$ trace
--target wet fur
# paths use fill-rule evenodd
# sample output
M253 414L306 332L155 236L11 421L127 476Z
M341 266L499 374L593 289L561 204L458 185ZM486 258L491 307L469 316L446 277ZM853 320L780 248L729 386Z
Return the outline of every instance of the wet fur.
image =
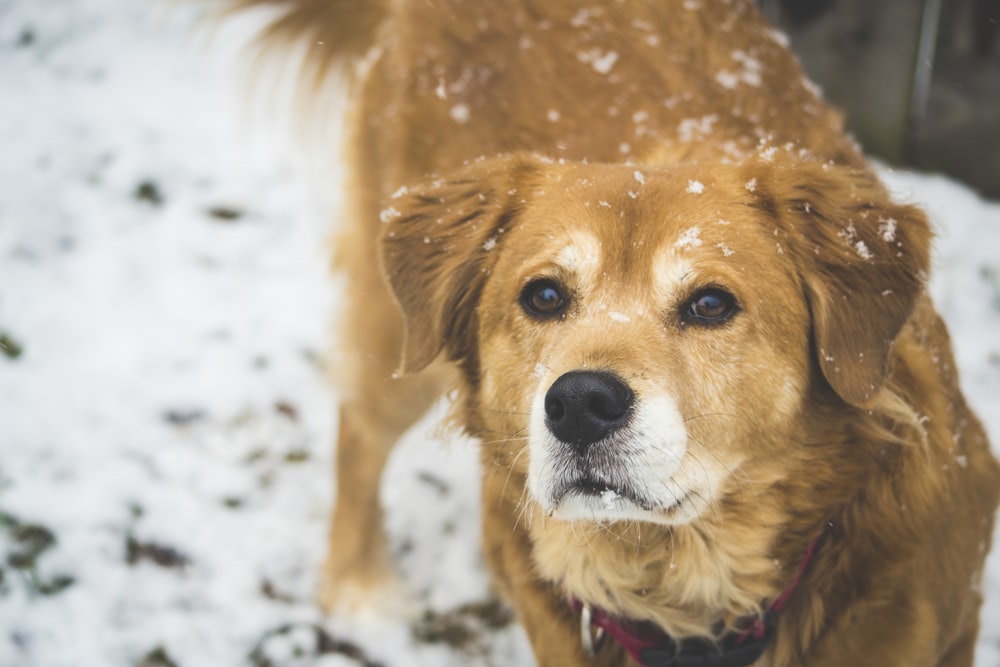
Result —
M338 493L322 600L327 607L363 606L393 577L379 525L378 478L392 444L442 390L456 383L455 421L482 442L484 550L499 587L517 609L541 665L625 664L622 652L610 643L592 663L579 648L578 622L565 600L569 594L628 618L654 621L675 636L712 636L757 614L787 586L811 540L821 537L818 553L783 613L761 666L971 665L981 599L978 584L993 525L1000 476L982 428L962 399L946 330L925 292L931 233L921 210L893 203L830 109L813 93L785 46L748 1L701 0L696 11L677 1L602 3L596 13L564 0L386 2L285 0L283 15L266 37L272 45L323 34L329 48L313 48L311 76L344 64L354 75L349 147L351 204L338 245L338 264L351 278L343 337L351 360L337 371L343 392L338 447ZM689 430L692 460L722 480L697 518L685 523L559 521L547 515L527 491L530 397L561 373L579 367L612 369L642 393L672 392ZM718 330L687 329L676 317L686 295L706 281L724 281L738 291L742 312ZM556 266L573 290L573 308L560 323L525 318L517 298L527 280ZM565 247L599 248L597 269L562 256ZM682 240L697 225L699 245Z

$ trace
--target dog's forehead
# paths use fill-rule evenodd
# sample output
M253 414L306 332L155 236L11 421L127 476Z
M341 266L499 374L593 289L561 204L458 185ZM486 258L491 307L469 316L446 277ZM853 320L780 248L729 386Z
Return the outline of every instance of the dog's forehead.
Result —
M583 165L554 172L539 190L531 208L530 216L544 237L544 253L561 268L590 275L605 274L612 266L618 274L625 266L635 275L647 275L656 283L677 282L693 262L709 260L736 264L741 261L740 250L750 242L759 243L763 226L759 223L760 213L751 206L747 190L738 178L709 168L646 169L619 165Z
M686 232L689 224L716 222L746 210L750 201L746 187L731 170L709 167L696 167L647 169L618 165L577 165L571 168L554 171L540 190L537 204L545 213L577 228L586 228L606 242L622 240L651 242Z

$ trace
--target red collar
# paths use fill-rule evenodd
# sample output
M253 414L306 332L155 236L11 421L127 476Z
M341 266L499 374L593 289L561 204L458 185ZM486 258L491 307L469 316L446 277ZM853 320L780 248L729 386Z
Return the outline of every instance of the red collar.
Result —
M650 621L639 622L616 618L599 608L593 608L574 598L570 604L581 617L581 632L585 650L593 651L595 642L592 630L596 628L597 642L605 635L612 637L638 664L650 667L685 667L689 665L740 667L752 664L761 656L773 631L775 617L786 604L799 583L811 560L822 534L810 543L795 575L779 596L773 600L761 617L754 618L745 630L728 634L716 643L697 638L680 640L672 638Z

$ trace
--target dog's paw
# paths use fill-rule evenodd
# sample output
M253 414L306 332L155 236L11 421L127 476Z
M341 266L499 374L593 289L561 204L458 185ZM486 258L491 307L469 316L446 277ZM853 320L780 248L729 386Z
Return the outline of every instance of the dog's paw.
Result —
M410 621L418 617L418 606L414 595L401 577L392 568L375 572L351 573L325 571L318 592L318 604L328 615L359 620L397 619Z

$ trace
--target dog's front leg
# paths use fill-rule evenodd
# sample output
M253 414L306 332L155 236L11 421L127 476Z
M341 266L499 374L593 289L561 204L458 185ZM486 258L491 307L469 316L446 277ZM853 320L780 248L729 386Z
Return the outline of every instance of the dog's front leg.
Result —
M397 587L395 572L390 562L383 527L383 514L379 497L381 475L392 446L366 427L358 405L341 404L336 455L336 497L329 532L329 544L318 600L324 609L352 615L372 606L377 599L385 602L387 597L402 598L402 591L385 591Z
M355 615L366 612L402 616L409 615L412 602L391 561L383 526L383 512L380 500L380 483L384 467L396 442L439 396L448 376L436 367L419 374L396 379L391 379L391 367L384 357L371 356L362 358L383 360L381 367L371 362L360 368L366 372L358 374L353 395L341 403L336 451L336 497L330 525L328 553L323 568L319 597L320 604L326 611Z

